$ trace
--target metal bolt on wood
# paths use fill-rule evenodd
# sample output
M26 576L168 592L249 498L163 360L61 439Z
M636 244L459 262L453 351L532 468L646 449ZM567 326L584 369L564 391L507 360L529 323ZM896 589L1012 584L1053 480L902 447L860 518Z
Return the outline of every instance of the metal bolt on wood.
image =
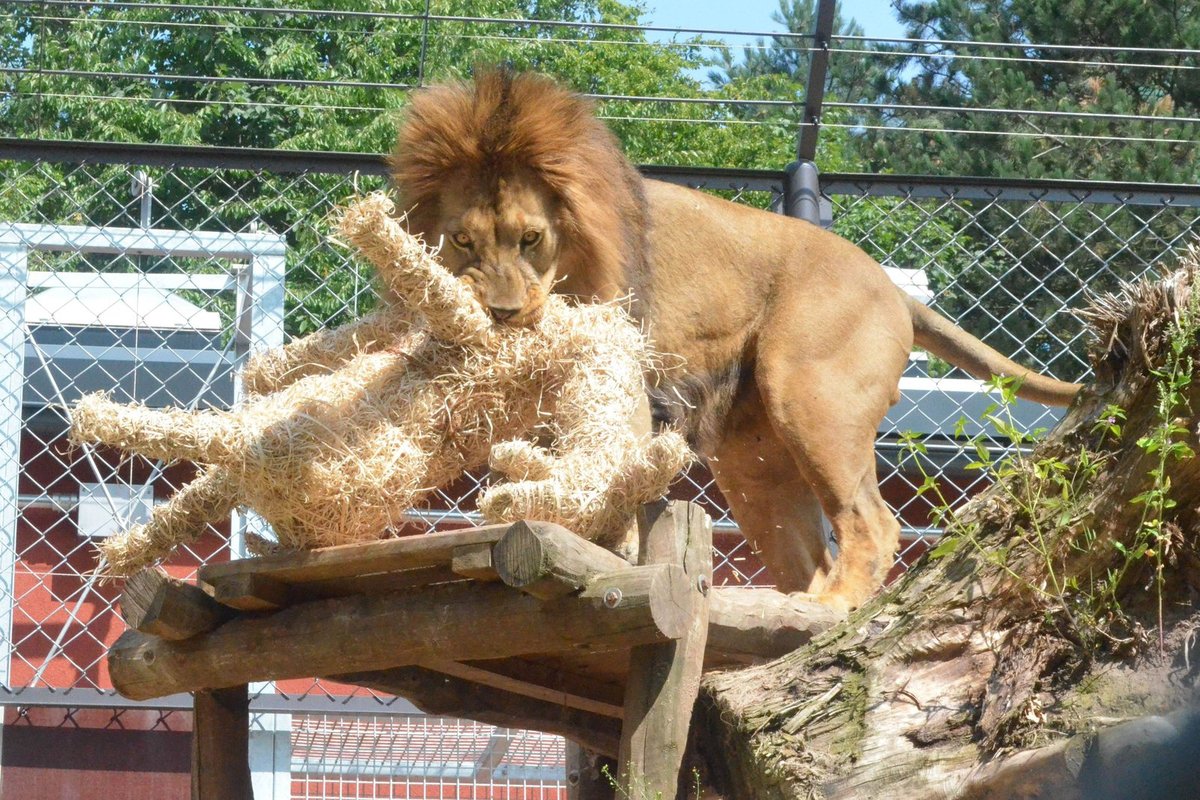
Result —
M622 592L616 588L605 590L603 597L604 606L610 609L614 609L618 607L622 598Z

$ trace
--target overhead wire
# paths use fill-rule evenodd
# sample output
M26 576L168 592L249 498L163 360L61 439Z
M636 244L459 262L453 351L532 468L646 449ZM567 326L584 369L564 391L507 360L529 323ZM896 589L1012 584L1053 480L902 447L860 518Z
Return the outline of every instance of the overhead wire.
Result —
M956 47L974 47L984 49L1048 50L1082 52L1143 53L1169 55L1200 56L1200 50L1187 48L1130 47L1125 46L1039 43L978 41L888 37L836 34L831 37L832 41L874 42L888 44L949 46Z
M402 20L533 25L551 27L593 28L634 32L679 33L780 39L815 40L814 34L795 32L645 25L596 21L449 15L430 15L416 13L268 6L261 7L216 3L135 2L117 0L5 0L10 5L75 8L93 8L103 10L156 10L254 14L278 16L306 16ZM979 41L947 39L889 37L836 34L830 38L835 42L872 42L884 44L960 47L987 49L1053 50L1083 52L1200 56L1200 49L1187 48ZM872 50L871 53L888 52Z
M363 11L293 7L261 7L230 5L159 2L124 2L117 0L6 0L9 4L75 8L88 7L109 10L160 10L299 16L382 19L417 21L457 22L472 24L511 24L553 27L587 28L634 32L675 33L756 37L777 37L814 40L814 34L771 31L743 31L715 28L690 28L595 21L475 16L441 15L377 11Z
M838 48L831 48L830 53L836 53L930 60L935 59L981 61L1008 63L1022 63L1044 65L1114 68L1146 69L1174 71L1191 71L1200 70L1200 65L1192 64L1167 64L1136 62L1037 58L1032 56L1007 56L955 53L940 53L866 49Z
M120 0L8 0L12 4L65 9L93 9L99 12L143 10L180 11L304 17L396 20L491 25L495 24L580 29L610 29L637 32L693 33L767 37L776 43L795 40L807 43L811 34L649 26L587 21L439 15L377 11L354 11L333 9L258 7L214 3L124 2ZM140 82L154 86L180 82L348 90L411 91L424 83L424 57L417 82L186 74L0 66L0 74ZM1027 117L1078 121L1123 122L1153 125L1195 125L1200 117L1102 112L826 100L827 109L875 114L898 121L910 113ZM373 112L393 110L391 106L379 105L281 102L268 99L184 98L157 93L145 96L16 90L8 92L9 97L34 97L238 108L287 108L325 112ZM874 42L891 45L1021 50L1025 53L1055 51L1194 56L1200 52L1192 49L990 42L835 35L834 43ZM950 60L955 59L1099 67L1189 71L1200 69L1200 65L1037 58L1031 55L1007 56L994 52L985 54L834 47L830 52L838 54ZM969 128L874 124L861 119L853 122L826 119L824 126L866 131L926 133L930 132L1113 141L1191 143L1186 139L1044 131L988 131ZM691 97L593 93L587 96L601 103L670 104L731 108L794 109L802 105L802 98L732 97L713 95ZM523 43L576 45L611 44L667 47L728 45L724 43L532 37L438 31L434 39L485 39ZM732 115L688 117L664 115L605 114L602 108L601 116L612 121L712 125L751 125L778 124L777 120L744 118ZM86 16L29 15L43 21L137 24L146 26L185 25L226 29L230 24L192 22L184 20L128 20L95 14ZM379 29L352 31L305 28L314 33L375 36L398 32ZM236 29L294 33L302 29L246 25L239 22ZM431 36L421 35L423 50Z
M243 84L253 86L277 86L412 91L420 86L414 83L200 75L161 73L141 73L95 70L42 69L0 66L0 74L31 74L78 78L140 80L148 83L191 82L218 84ZM829 108L849 110L1025 116L1081 120L1098 120L1114 122L1138 122L1164 124L1200 124L1200 117L988 107L889 103L826 101L824 105ZM793 109L802 106L803 99L744 98L719 96L697 97L635 95L584 93L591 99L601 102L612 102L699 105L722 107L737 106ZM155 96L140 98L120 98L152 100L156 102L200 102L199 99ZM244 105L261 101L237 100L206 100L211 104ZM325 108L347 110L371 110L385 108L373 106L324 106Z

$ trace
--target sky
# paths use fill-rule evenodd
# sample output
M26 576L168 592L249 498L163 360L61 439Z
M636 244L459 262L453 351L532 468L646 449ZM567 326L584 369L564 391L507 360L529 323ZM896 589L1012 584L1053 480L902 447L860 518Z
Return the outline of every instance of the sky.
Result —
M780 29L770 18L779 6L779 0L645 0L649 10L644 24L653 25L738 31L768 32ZM904 35L888 0L843 0L839 3L842 16L855 18L863 27L867 36L896 37Z

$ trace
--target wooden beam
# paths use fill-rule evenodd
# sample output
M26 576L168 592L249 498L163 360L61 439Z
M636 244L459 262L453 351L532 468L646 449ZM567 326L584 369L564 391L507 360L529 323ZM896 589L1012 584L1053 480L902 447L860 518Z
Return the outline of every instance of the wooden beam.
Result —
M615 707L619 716L624 696L624 668L616 665L622 674L618 683L598 677L591 672L578 672L578 660L574 654L566 653L557 655L536 654L505 659L495 659L468 663L492 673L533 683L575 696L592 698L610 707ZM611 662L619 662L626 654L622 651L604 651L590 656L584 663L589 669L595 667L600 660L604 660L606 668Z
M136 630L170 640L184 639L212 630L231 616L232 611L218 603L198 587L168 576L160 567L143 569L127 580L119 601L121 614L127 625Z
M617 755L620 736L620 724L618 720L553 703L534 699L442 674L420 667L403 667L388 670L327 676L334 680L390 693L406 698L423 711L430 714L466 718L493 725L542 731L566 737L581 743L588 748L611 758Z
M415 569L338 577L291 584L290 596L292 603L356 595L379 594L462 579L446 564Z
M619 787L625 796L675 798L680 790L680 771L687 745L690 723L699 688L708 631L708 607L712 570L711 520L698 505L676 501L648 504L639 511L639 528L642 538L640 553L646 563L682 563L690 590L700 602L693 603L687 629L677 641L637 646L632 649L624 709L624 725L619 756Z
M718 660L745 661L777 658L793 651L843 619L846 614L814 601L801 599L767 588L718 587L712 590L709 597L708 654Z
M622 705L603 701L581 693L574 693L555 688L521 677L488 669L486 661L473 664L445 661L433 661L423 665L429 669L475 683L503 690L513 694L559 704L602 716L620 719L623 715Z
M297 604L268 615L236 617L212 632L176 643L129 630L109 650L109 666L114 686L126 697L141 700L181 692L268 680L363 671L442 660L462 661L591 648L599 651L670 639L684 632L695 598L681 567L657 564L598 575L580 595L544 604L498 583L461 582L381 595L347 597Z
M222 689L196 692L194 701L191 795L192 800L253 800L249 764L249 709L248 686L241 685Z
M513 524L495 546L492 556L496 573L505 584L542 599L553 599L579 590L595 575L629 566L620 556L586 540L562 527L551 523L522 521Z
M449 565L455 549L465 545L497 542L508 528L508 523L461 530L403 537L362 544L352 544L306 551L283 553L208 565L200 569L200 582L215 587L235 576L251 573L286 584L293 584Z

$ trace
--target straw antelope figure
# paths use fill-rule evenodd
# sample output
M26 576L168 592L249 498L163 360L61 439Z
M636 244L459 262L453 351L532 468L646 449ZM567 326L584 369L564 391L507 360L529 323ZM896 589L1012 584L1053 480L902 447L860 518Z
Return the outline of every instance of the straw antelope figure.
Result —
M338 234L375 264L385 290L397 300L342 328L322 331L251 359L243 375L249 399L234 410L189 411L117 404L98 394L81 398L72 411L71 438L76 443L97 442L152 458L194 461L203 467L198 477L152 513L151 520L101 544L108 574L128 575L164 556L240 506L255 510L273 526L281 549L299 549L374 540L401 526L404 512L469 469L485 462L510 481L492 485L479 500L483 516L494 523L534 518L555 522L610 547L618 547L637 505L660 495L692 455L677 432L641 438L629 426L654 358L640 332L617 304L574 306L555 295L547 295L537 321L522 327L501 324L486 313L469 284L449 274L420 240L411 237L392 217L392 204L382 195L370 195L342 212ZM549 432L549 448L533 443L537 431Z

